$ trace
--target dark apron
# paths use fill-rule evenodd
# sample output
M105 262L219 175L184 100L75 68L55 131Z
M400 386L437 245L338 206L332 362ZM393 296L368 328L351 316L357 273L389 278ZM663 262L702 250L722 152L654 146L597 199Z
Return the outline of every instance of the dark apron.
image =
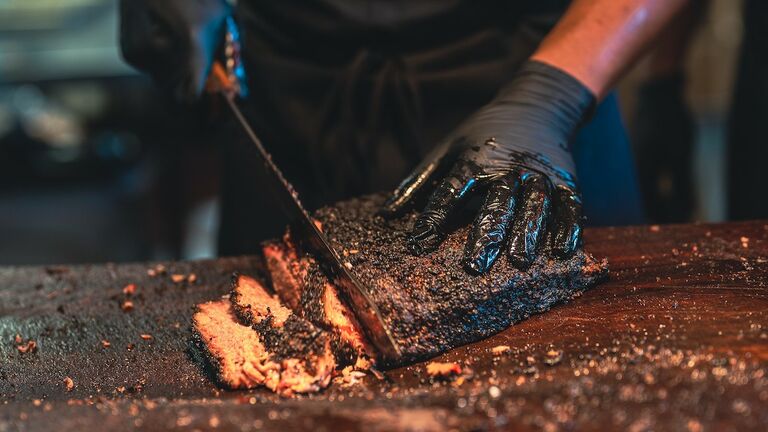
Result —
M244 37L244 56L251 94L245 109L258 132L309 208L367 193L392 190L428 152L461 121L491 99L535 49L565 8L564 1L539 1L534 8L525 2L421 0L398 1L324 0L302 2L241 0L236 14ZM223 180L220 255L254 252L259 241L277 235L284 229L285 220L252 174L252 163L242 141L229 139L223 141L225 167ZM601 164L598 140L611 149L613 170L630 179L623 191L613 178L602 183L599 170L578 166L579 175L588 179L588 184L610 185L609 194L624 201L622 206L633 211L632 197L638 197L628 145L614 100L609 100L592 121L600 127L584 128L598 138L579 138L577 145L590 140L591 156L576 159ZM591 191L584 190L588 218L590 202L600 203L600 212L610 198L591 200ZM634 222L640 219L612 220L600 218L615 223Z

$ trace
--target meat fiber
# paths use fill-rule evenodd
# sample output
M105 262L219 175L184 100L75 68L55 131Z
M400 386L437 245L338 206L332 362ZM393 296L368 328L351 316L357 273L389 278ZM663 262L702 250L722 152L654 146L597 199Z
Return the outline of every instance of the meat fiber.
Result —
M310 321L334 333L336 353L340 364L350 364L365 363L373 357L373 350L366 339L362 328L340 297L337 288L328 280L312 257L306 255L300 256L287 234L281 242L266 242L263 251L274 290L284 302L296 301L295 312Z
M254 279L244 276L235 276L230 298L236 314L244 324L251 325L258 333L268 350L282 358L307 358L313 356L324 356L332 354L338 367L366 364L368 354L365 350L371 351L349 310L341 304L340 300L330 293L335 293L335 288L329 284L324 285L324 297L317 302L324 309L313 322L297 312L293 312L283 306L278 299L270 294Z
M271 278L273 288L283 302L289 307L294 310L298 309L303 286L306 280L310 261L309 257L300 258L288 234L286 234L281 241L266 242L263 248L263 253Z
M280 365L270 359L268 354L257 333L250 328L239 323L234 315L229 302L221 300L198 305L198 310L193 318L193 325L197 335L209 354L218 374L220 381L227 387L233 389L252 388L262 384L274 390L279 380Z
M331 346L331 340L327 333L294 314L271 295L254 279L241 275L235 275L229 301L223 300L199 305L193 324L197 335L218 371L220 381L226 386L233 389L244 389L264 386L283 395L314 392L327 386L337 365Z

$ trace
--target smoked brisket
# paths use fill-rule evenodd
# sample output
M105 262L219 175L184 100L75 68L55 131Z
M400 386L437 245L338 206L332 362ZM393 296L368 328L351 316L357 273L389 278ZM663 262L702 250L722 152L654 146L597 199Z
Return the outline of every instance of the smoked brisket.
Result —
M542 255L525 271L519 271L502 255L489 273L479 276L468 274L461 265L461 257L469 226L458 227L435 252L422 256L413 256L406 250L405 240L416 216L415 212L395 220L386 220L376 214L384 199L380 194L342 202L314 213L335 249L344 257L347 266L365 284L371 287L372 296L405 356L402 362L412 362L432 357L449 349L488 337L534 314L546 311L556 303L568 300L607 276L607 263L581 251L567 260L554 260ZM319 307L318 296L310 294L322 290L336 292L310 257L297 252L290 238L286 237L280 242L267 243L264 251L277 293L299 292L300 308ZM281 274L280 268L288 269L290 277ZM298 264L292 262L298 256Z
M557 303L568 300L601 280L607 273L607 264L582 251L564 262L541 256L525 271L518 270L504 256L500 258L489 273L481 276L470 275L463 270L460 260L469 227L458 227L435 252L419 257L409 254L405 247L405 238L417 215L411 214L395 220L385 220L376 214L383 200L382 196L374 195L341 203L318 211L314 215L334 247L345 260L345 265L365 284L371 287L372 297L404 355L402 361L378 366L390 366L427 359L452 348L485 338L533 314L545 311ZM234 389L262 385L285 394L317 390L327 385L334 370L349 366L366 369L376 362L375 353L341 292L329 281L316 261L304 252L287 233L282 239L264 243L263 252L273 291L267 291L258 281L244 276L235 276L230 301L203 304L195 318L195 326L211 356L218 361L221 379Z

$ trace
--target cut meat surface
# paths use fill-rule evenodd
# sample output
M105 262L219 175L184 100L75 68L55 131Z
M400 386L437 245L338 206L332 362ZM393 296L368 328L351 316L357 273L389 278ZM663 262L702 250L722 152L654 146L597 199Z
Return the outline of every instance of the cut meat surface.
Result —
M281 241L266 242L263 248L263 253L265 260L272 282L273 288L284 304L294 310L298 310L303 287L307 278L308 268L310 262L310 258L300 258L297 253L295 248L292 243L288 234L286 234Z
M323 301L324 315L327 323L335 330L339 333L343 342L350 345L358 355L364 354L372 358L374 351L367 341L360 325L350 309L342 301L339 297L339 293L336 287L328 282L323 283Z
M337 288L326 278L313 258L306 255L300 257L287 234L281 242L267 242L263 249L274 290L285 303L297 298L295 312L315 324L331 331L336 337L335 350L340 364L364 364L375 355L373 349L365 338L363 330L352 312L340 298Z
M331 334L295 314L284 306L257 281L250 277L236 274L233 278L230 300L237 315L241 322L252 327L257 333L269 352L279 359L286 359L299 358L307 360L307 364L313 364L316 358L332 357L331 344L333 339Z
M230 301L223 300L200 305L194 317L194 328L200 340L218 371L220 381L226 386L233 389L247 389L263 386L283 395L315 392L327 386L336 368L336 363L331 347L331 340L327 333L295 315L270 294L254 279L241 275L234 275Z
M218 372L219 379L223 384L232 389L243 389L252 388L262 385L274 390L278 387L280 365L270 360L269 355L260 340L258 334L249 327L239 323L234 315L229 302L222 300L198 305L198 310L193 319L194 328L200 340L209 354Z
M237 274L233 276L232 289L230 295L230 299L236 313L241 322L252 324L267 319L271 319L274 326L282 326L292 313L291 310L283 306L277 298L268 293L265 289L259 282L252 278L247 276Z

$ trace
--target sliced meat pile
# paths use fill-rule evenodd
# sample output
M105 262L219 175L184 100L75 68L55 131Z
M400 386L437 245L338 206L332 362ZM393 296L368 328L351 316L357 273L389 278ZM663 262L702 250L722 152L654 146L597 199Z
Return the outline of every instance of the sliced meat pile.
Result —
M326 387L336 372L350 366L359 370L368 370L372 365L372 352L351 312L342 303L331 283L316 285L322 289L309 289L309 272L275 270L273 283L284 296L273 295L256 279L243 275L234 275L228 298L201 304L193 319L195 333L218 372L219 382L231 389L249 389L263 386L282 395L314 392ZM264 249L283 254L296 254L287 247L271 244ZM282 285L278 282L282 276L296 278L293 286ZM296 295L294 311L288 308L282 302L289 303L292 295ZM308 297L316 295L320 297L316 302Z
M405 237L416 215L411 214L390 222L375 215L384 197L375 195L345 202L317 211L315 216L334 247L346 260L345 265L365 284L371 287L371 295L404 356L398 363L378 364L386 367L430 358L452 348L488 337L533 314L545 311L558 302L566 301L604 278L607 273L607 264L582 251L566 261L556 261L542 256L526 271L518 270L502 256L488 275L472 276L462 270L460 259L469 227L455 229L436 252L420 257L411 256L405 249ZM230 298L200 305L194 324L198 335L217 368L221 382L229 388L251 388L262 385L282 394L314 392L328 385L333 375L343 368L369 369L376 364L375 353L367 341L363 330L346 304L343 296L324 274L313 258L300 252L287 233L282 239L265 243L263 252L272 287L269 291L255 280L245 276L235 277Z
M246 389L264 386L275 392L286 395L316 391L328 385L336 366L327 338L322 337L324 333L311 324L299 318L272 296L255 279L237 274L233 279L233 288L229 298L201 304L193 318L193 325L197 336L212 360L222 384L231 389Z
M263 252L274 290L281 299L292 306L293 310L306 319L331 332L332 346L337 357L342 364L357 364L361 367L367 366L368 360L373 358L374 351L367 341L362 329L352 313L341 299L338 290L325 276L313 258L306 255L300 257L290 237L285 235L282 242L267 242L263 248Z

